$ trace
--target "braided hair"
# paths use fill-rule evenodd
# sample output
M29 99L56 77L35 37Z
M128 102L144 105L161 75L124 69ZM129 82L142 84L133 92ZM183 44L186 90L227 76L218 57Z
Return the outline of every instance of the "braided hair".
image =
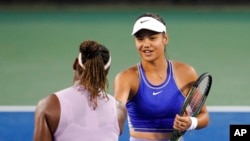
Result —
M89 40L88 40L81 43L79 49L80 55L79 53L78 61L78 65L77 70L79 74L80 80L80 85L84 86L84 87L90 94L90 102L91 106L95 109L98 105L97 100L97 98L101 96L101 97L108 98L106 93L108 86L108 82L107 75L110 65L110 59L111 59L109 51L104 45L102 45L95 41Z

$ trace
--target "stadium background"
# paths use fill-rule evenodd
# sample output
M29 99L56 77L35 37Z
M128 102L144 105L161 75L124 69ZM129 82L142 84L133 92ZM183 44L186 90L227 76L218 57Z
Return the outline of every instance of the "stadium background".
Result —
M223 0L219 1L202 1L197 0L185 1L153 1L147 0L140 6L139 1L131 5L132 1L104 1L70 1L40 1L6 1L0 1L0 112L0 141L16 141L31 140L33 127L33 110L38 100L56 91L71 85L72 83L72 63L77 54L77 49L79 45L83 40L90 39L96 40L109 47L112 55L112 65L109 76L109 92L112 94L114 76L120 71L140 61L134 46L133 37L130 35L135 18L142 13L147 12L155 12L160 14L165 20L167 24L170 41L167 49L167 54L170 59L182 61L190 64L196 68L199 74L205 71L210 72L214 77L214 83L209 97L207 103L211 112L211 125L206 129L188 134L186 140L193 139L202 140L206 141L206 136L214 137L214 140L228 140L229 124L249 124L250 110L249 106L250 102L247 89L249 85L249 77L248 73L250 69L249 63L250 43L249 37L250 33L250 9L247 2L241 1L236 2ZM128 134L126 131L121 140L125 141Z

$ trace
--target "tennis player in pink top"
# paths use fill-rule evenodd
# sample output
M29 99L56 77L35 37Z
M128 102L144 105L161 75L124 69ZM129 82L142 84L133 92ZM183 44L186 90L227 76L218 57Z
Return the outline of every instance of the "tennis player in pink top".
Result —
M119 136L122 132L124 122L126 118L126 108L119 102L114 99L111 95L107 93L108 82L107 77L111 62L111 57L108 49L104 46L95 41L88 40L81 43L79 50L78 58L76 58L73 65L74 73L74 85L49 95L38 102L35 112L35 123L33 140L36 141L118 141Z

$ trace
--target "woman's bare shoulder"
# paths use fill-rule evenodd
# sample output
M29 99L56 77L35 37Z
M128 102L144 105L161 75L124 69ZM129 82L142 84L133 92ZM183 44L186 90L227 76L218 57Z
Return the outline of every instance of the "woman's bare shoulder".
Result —
M58 100L58 99L56 95L55 94L51 94L39 100L37 104L36 109L37 111L41 111L45 112L51 110L52 107L57 106L58 103L59 105Z
M118 78L125 79L133 78L137 76L138 76L138 72L137 67L136 65L129 67L123 70L116 75L116 78L120 79Z
M35 111L35 127L37 131L42 130L42 131L46 131L48 130L53 134L56 130L59 122L60 116L60 104L58 99L56 95L55 94L51 94L46 97L38 101ZM40 126L41 123L47 126ZM40 132L39 134L38 132L36 136L39 136Z
M189 64L177 61L172 61L173 67L174 76L177 84L180 89L183 93L184 94L186 95L194 82L197 80L197 74L195 68L190 65Z
M174 71L175 74L183 76L188 76L193 78L194 79L198 78L197 77L197 73L194 67L189 64L179 61L171 61L173 65Z

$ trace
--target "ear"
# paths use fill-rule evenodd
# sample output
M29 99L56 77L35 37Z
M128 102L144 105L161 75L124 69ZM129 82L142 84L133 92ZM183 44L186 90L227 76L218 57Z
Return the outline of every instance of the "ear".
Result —
M163 38L164 38L163 41L164 39L164 44L167 45L169 40L168 35L166 32Z
M75 58L75 60L73 64L73 70L76 70L77 68L78 62L78 58Z

